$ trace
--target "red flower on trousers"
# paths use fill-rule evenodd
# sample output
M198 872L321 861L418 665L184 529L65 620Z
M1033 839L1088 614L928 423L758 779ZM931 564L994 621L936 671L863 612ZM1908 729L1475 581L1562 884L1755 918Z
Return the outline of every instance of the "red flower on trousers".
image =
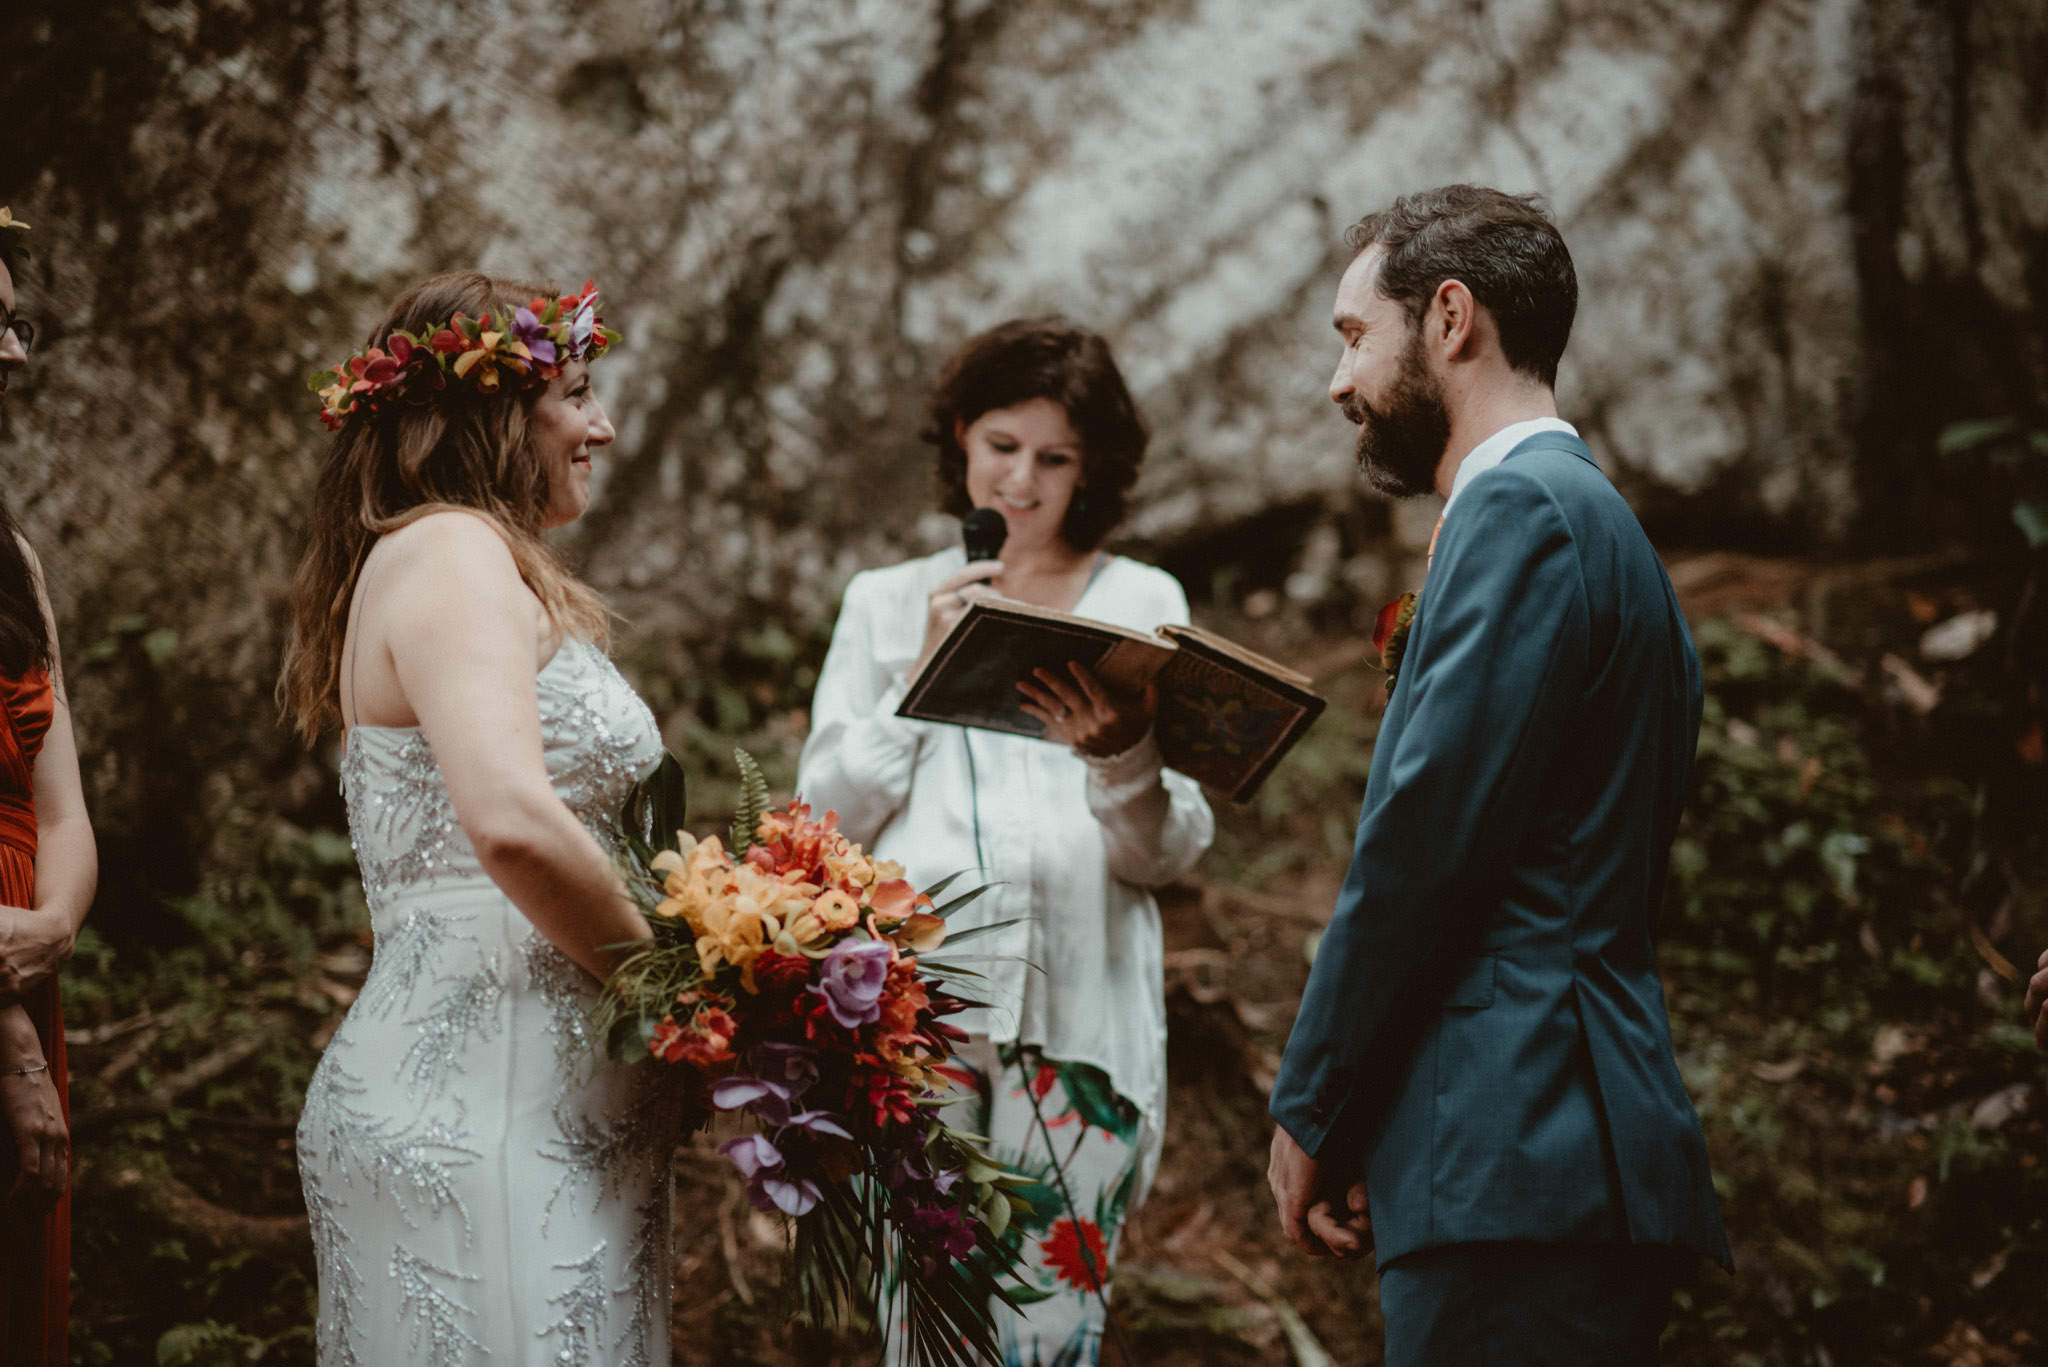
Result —
M1092 1292L1101 1286L1103 1274L1108 1271L1108 1260L1100 1228L1090 1220L1057 1220L1042 1245L1045 1255L1045 1265L1053 1269L1060 1280L1081 1289ZM1083 1239L1087 1253L1083 1257Z

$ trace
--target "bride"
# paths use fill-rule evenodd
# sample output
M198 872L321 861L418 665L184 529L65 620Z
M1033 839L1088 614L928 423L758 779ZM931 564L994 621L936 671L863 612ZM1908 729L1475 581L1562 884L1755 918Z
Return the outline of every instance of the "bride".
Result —
M576 519L588 504L592 457L615 433L590 385L589 364L617 337L598 322L594 286L575 296L471 273L438 277L411 288L320 396L333 439L314 494L310 543L293 584L294 631L279 690L283 705L309 744L332 722L346 727L341 778L376 941L369 977L313 1075L298 1131L298 1156L318 1262L321 1365L667 1364L670 1275L669 1149L677 1125L655 1070L605 1062L586 1029L586 1011L614 953L648 934L613 872L607 841L627 790L661 755L655 721L601 652L607 610L542 544L541 532Z

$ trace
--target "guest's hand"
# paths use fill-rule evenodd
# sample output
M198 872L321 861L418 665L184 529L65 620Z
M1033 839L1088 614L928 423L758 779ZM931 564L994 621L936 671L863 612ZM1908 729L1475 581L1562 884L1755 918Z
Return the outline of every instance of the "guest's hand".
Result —
M2037 970L2030 979L2025 996L2024 1019L2033 1029L2038 1048L2048 1052L2048 950L2044 950L2037 962Z
M45 1060L34 1026L25 1009L17 1005L0 1008L0 1111L18 1154L19 1174L4 1199L8 1207L46 1211L64 1195L68 1181L69 1136L57 1091ZM22 1068L37 1068L35 1072L21 1073Z
M1114 693L1082 663L1070 660L1066 679L1043 667L1034 670L1032 679L1020 680L1016 686L1027 700L1020 708L1046 725L1046 738L1063 743L1087 755L1101 757L1119 754L1137 744L1151 727L1157 708L1157 686L1149 684L1141 695Z
M1336 1187L1342 1180L1327 1165L1306 1153L1284 1127L1277 1127L1270 1151L1268 1181L1276 1200L1282 1230L1296 1246L1313 1256L1359 1257L1370 1249L1371 1225L1367 1192L1363 1180L1351 1180L1342 1193L1343 1214L1338 1213Z
M0 998L15 998L45 982L70 957L76 941L69 921L60 912L0 906Z
M912 678L920 672L974 599L982 597L1000 597L987 581L1003 572L1003 563L995 559L970 562L941 581L929 595L926 633L918 659L908 672Z

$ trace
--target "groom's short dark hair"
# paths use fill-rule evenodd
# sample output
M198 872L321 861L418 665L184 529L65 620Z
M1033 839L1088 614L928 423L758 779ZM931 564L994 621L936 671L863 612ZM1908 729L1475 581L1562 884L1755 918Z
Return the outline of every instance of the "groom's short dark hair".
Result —
M1403 305L1419 324L1442 282L1459 279L1495 320L1508 365L1553 387L1576 312L1578 286L1569 252L1539 197L1456 183L1399 197L1390 208L1361 218L1344 236L1354 258L1375 245L1384 249L1375 284L1379 294Z

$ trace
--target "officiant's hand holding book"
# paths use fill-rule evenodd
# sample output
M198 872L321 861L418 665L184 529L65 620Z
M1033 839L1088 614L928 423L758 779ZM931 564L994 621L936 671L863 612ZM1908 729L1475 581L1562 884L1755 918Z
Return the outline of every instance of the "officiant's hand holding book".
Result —
M897 716L1032 736L1042 736L1045 724L1027 713L1016 685L1042 667L1064 677L1069 662L1080 662L1115 691L1136 694L1152 683L1159 689L1155 730L1165 763L1235 801L1246 801L1326 706L1303 675L1213 633L1192 626L1168 625L1151 634L1014 600L977 596L914 677Z

